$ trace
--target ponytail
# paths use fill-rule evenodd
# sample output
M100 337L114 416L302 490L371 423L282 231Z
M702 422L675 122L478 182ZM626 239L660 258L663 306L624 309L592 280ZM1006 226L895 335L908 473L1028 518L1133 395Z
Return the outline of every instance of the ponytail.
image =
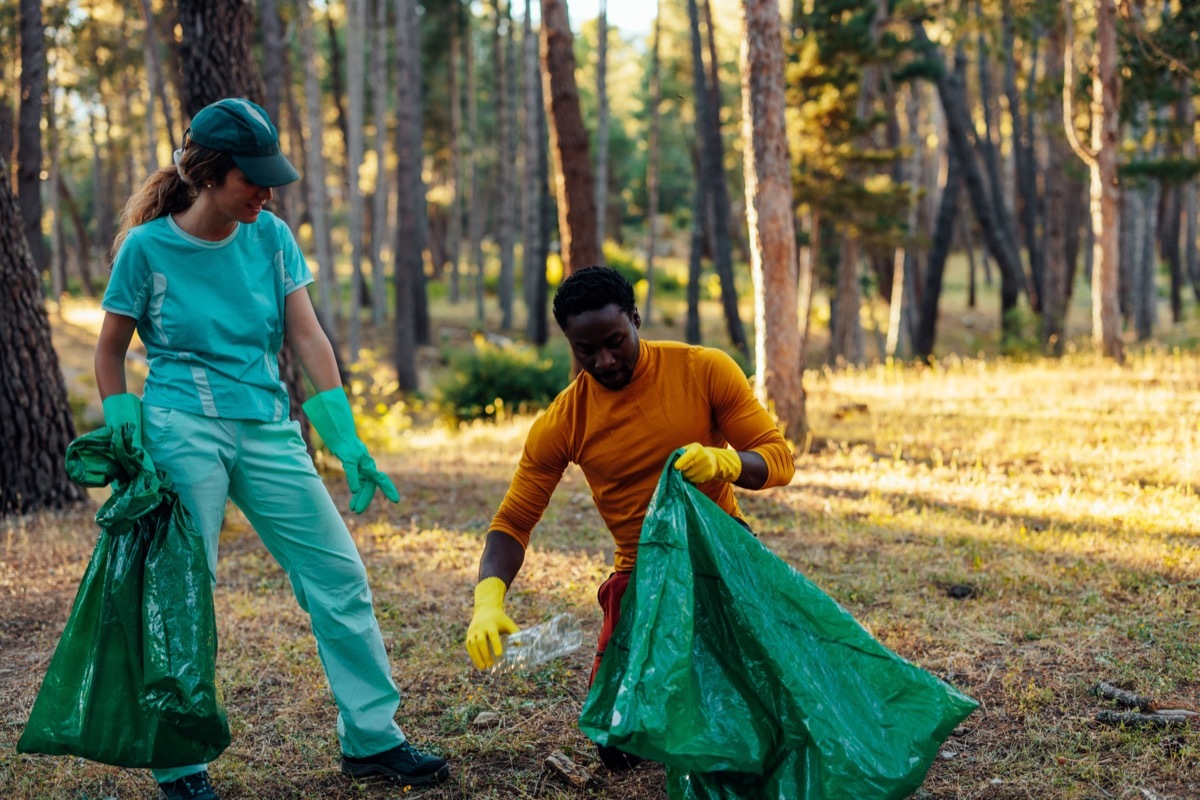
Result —
M173 165L160 168L149 176L140 188L127 202L121 214L119 228L110 252L111 259L115 259L130 229L165 215L184 211L194 202L197 192L194 187L185 183L178 169Z
M119 228L110 252L110 260L114 260L131 229L162 216L183 212L193 204L199 195L199 185L213 186L223 184L226 175L235 165L231 155L210 149L186 139L182 151L176 151L174 164L159 169L148 177L141 187L127 202L121 214Z

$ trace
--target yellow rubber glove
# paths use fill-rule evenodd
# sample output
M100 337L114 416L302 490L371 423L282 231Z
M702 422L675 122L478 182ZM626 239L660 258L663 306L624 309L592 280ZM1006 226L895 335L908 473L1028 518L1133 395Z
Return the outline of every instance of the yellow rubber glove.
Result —
M674 464L675 469L680 470L688 481L694 484L699 484L718 478L727 482L735 482L740 475L742 467L742 462L737 452L728 448L707 447L697 442L688 445Z
M519 627L508 617L503 608L503 603L507 588L503 580L498 577L489 577L479 582L474 590L475 600L473 617L467 632L466 648L475 666L482 671L493 666L495 658L503 653L501 634L511 634L519 631Z

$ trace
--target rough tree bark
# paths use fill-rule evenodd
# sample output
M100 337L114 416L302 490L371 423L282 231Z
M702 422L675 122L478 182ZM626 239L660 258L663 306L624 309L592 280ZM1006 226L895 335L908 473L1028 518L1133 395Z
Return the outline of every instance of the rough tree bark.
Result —
M0 155L0 284L7 288L0 295L0 453L0 517L26 513L43 508L59 508L85 499L84 491L69 480L63 465L64 452L75 434L66 387L52 343L50 326L43 302L40 274L30 254L17 204L10 187L7 161Z
M415 63L419 56L419 36L416 27L416 0L398 0L396 8L397 88L395 144L398 160L397 179L398 195L394 244L395 334L394 364L397 370L397 380L402 391L409 392L419 389L416 359L418 337L416 296L419 273L423 275L421 216L424 202L420 172L422 163L419 82L411 79L418 74Z
M555 186L559 212L559 230L564 278L575 270L600 263L599 244L596 239L594 181L590 157L587 131L583 123L575 74L576 65L565 0L541 0L542 19L540 52L543 68L543 80L555 174Z
M743 124L744 140L753 144L745 155L744 173L752 272L755 289L755 391L761 402L775 413L782 430L793 441L804 441L808 434L802 378L805 358L805 342L801 339L798 315L799 277L791 183L791 164L787 138L784 63L778 4L772 0L744 0L741 57Z
M47 255L41 231L42 212L41 187L42 155L41 132L46 75L45 37L39 0L20 0L19 10L20 52L21 63L17 163L17 194L26 237L34 263L39 274L47 268Z

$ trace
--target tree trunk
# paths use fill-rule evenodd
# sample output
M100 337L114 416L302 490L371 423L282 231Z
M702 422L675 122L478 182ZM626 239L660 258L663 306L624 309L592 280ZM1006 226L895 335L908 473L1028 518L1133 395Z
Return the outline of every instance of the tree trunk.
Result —
M184 79L183 105L190 119L205 106L227 97L243 97L260 103L264 97L264 87L259 75L252 49L252 33L254 29L253 8L241 0L177 0L182 29L181 50Z
M1170 307L1173 323L1179 323L1183 318L1182 296L1185 282L1180 254L1181 216L1181 185L1177 183L1161 185L1159 212L1159 253L1168 266ZM1177 150L1171 157L1181 158Z
M1005 0L1003 7L1004 43L1004 85L1011 117L1013 154L1015 159L1021 222L1028 258L1032 285L1031 304L1034 310L1044 314L1044 260L1039 231L1039 200L1037 190L1037 177L1039 170L1032 134L1032 126L1027 126L1016 81L1014 24L1011 0ZM1033 83L1037 78L1037 42L1029 42L1032 51L1027 81ZM1028 111L1032 117L1032 107Z
M1184 185L1183 215L1184 243L1184 269L1191 283L1196 300L1200 303L1200 253L1197 246L1197 217L1200 210L1197 198L1197 178L1191 177ZM1185 85L1183 108L1183 130L1194 130L1196 119L1196 112L1192 93L1193 89L1192 82L1188 81ZM1183 153L1184 159L1195 160L1197 155L1197 145L1194 137L1184 137Z
M158 65L158 57L152 23L152 13L144 10L146 24L144 30L143 50L144 70L147 74L148 82L145 104L144 126L148 143L147 152L148 173L154 173L159 167L157 144L157 122L154 109L158 84L162 79L162 72ZM148 8L149 0L143 0L143 9ZM53 87L49 95L53 97Z
M1026 282L1012 219L1006 199L1000 167L1000 157L995 139L998 134L998 125L994 120L998 115L995 106L986 41L981 31L979 39L977 59L980 99L984 128L981 136L972 126L971 132L975 134L976 145L983 158L986 177L985 181L997 228L991 232L1009 252L1015 268L1006 270L1001 264L1000 315L1002 342L1017 341L1023 336L1015 312L1021 288L1026 288L1032 308L1037 308L1037 298ZM980 1L976 0L976 15L982 28L985 22ZM967 102L964 83L960 88L960 102L965 106Z
M606 238L608 195L609 104L607 90L607 51L608 47L607 0L599 0L599 10L597 22L597 117L596 177L595 181L596 237L599 246L600 264L604 263L603 246Z
M856 233L844 230L832 302L830 330L829 363L839 366L862 363L864 359L864 339L860 316L862 301L859 279L859 265L861 244Z
M794 442L803 442L808 434L803 383L803 350L798 321L799 278L794 217L792 207L791 164L787 138L784 59L778 4L772 0L745 0L743 7L743 35L741 53L743 139L752 145L746 152L744 162L745 185L752 273L755 290L755 390L760 402L773 411L783 432Z
M308 140L304 131L305 119L296 100L296 86L303 92L305 80L303 75L299 81L294 79L289 49L283 51L283 78L281 82L282 102L289 134L289 151L297 158L301 160L300 179L285 194L287 199L281 210L286 214L289 227L296 231L305 222L311 223L312 216L309 206L309 199L312 193L307 158L309 149Z
M75 435L65 382L52 344L51 329L42 298L41 277L29 251L24 226L9 184L7 160L0 156L0 283L7 288L0 295L0 451L6 455L0 461L0 517L22 514L46 508L58 508L84 500L86 494L68 478L63 463L66 448Z
M465 153L464 148L462 111L463 95L460 73L461 44L463 36L462 7L456 2L453 10L449 39L449 52L447 56L447 90L450 102L449 125L449 137L450 141L448 169L452 182L446 253L449 266L448 285L448 297L451 304L458 304L461 294L460 271L464 208L463 198ZM382 6L387 0L379 0ZM526 0L527 7L532 0ZM533 54L536 60L536 46Z
M643 324L650 325L653 319L652 304L655 280L655 260L657 245L658 208L659 200L660 126L660 110L662 97L660 52L661 46L661 1L656 9L652 40L650 81L649 140L647 160L647 212L646 216L647 232L645 273L647 284L646 296L641 309Z
M20 96L18 92L5 92L0 98L0 158L7 163L15 163L16 122L11 101L18 98L8 96L11 94ZM7 66L0 59L0 84L9 85L5 80L5 70ZM10 180L15 180L15 176L10 176Z
M936 81L939 95L945 113L950 146L955 148L969 195L989 252L1001 268L1001 323L1011 325L1014 321L1010 312L1016 308L1020 290L1024 285L1023 267L1011 239L1004 233L1007 229L997 211L983 173L977 161L969 139L972 126L961 87L942 68ZM913 26L914 40L923 48L927 48L931 59L941 62L922 25L916 22ZM956 57L956 62L964 60L961 51Z
M372 283L372 323L382 325L386 318L386 276L384 246L388 239L390 185L386 178L388 117L388 14L389 0L374 0L374 27L371 54L371 101L374 122L375 186L372 195L372 227L370 260ZM456 143L454 130L450 139ZM451 75L453 75L453 58L451 58Z
M541 54L545 97L555 171L556 194L559 210L559 230L564 279L577 269L599 264L601 259L599 244L596 238L594 179L590 161L587 131L583 123L575 75L575 59L565 0L542 0Z
M317 313L323 327L328 335L334 329L338 315L337 290L333 259L329 217L329 200L325 168L326 162L323 154L324 128L320 110L321 106L319 78L316 72L315 44L313 38L311 9L308 0L302 0L298 5L298 29L304 66L304 85L309 129L306 139L306 154L309 195L308 205L312 222L314 248L318 266L317 280L318 296Z
M533 295L533 306L530 312L535 325L531 338L534 344L539 347L545 346L549 339L549 326L547 308L549 300L549 291L546 270L546 264L551 244L551 237L556 221L555 199L550 178L549 130L544 93L544 84L540 79L533 83L537 98L537 112L539 135L539 146L537 152L537 163L540 204L538 249L535 291ZM538 72L536 58L533 65L534 70Z
M719 68L711 10L711 3L706 0L704 5L709 56L708 99L704 106L705 115L702 142L702 157L708 162L705 172L711 214L709 228L715 267L721 289L721 297L728 335L734 348L745 357L750 357L748 344L740 317L736 287L733 274L731 229L732 225L731 203L724 168L724 149L720 123L722 99L720 88Z
M39 276L48 266L41 225L43 210L41 196L42 149L41 132L46 75L45 37L39 0L19 0L20 55L21 61L17 164L17 194L20 204L20 217L24 222L24 233Z
M395 147L398 159L397 181L398 196L394 251L395 257L395 363L401 391L412 392L420 388L415 360L418 340L417 297L420 278L423 274L422 225L424 198L420 173L422 166L420 103L418 61L420 52L419 37L416 22L416 0L397 0L396 13L397 86Z
M463 33L464 64L467 110L467 151L470 155L469 162L469 198L467 203L468 221L468 233L470 241L470 261L473 267L476 318L481 325L485 320L484 295L484 275L485 269L482 244L485 207L482 201L479 184L479 167L481 143L479 139L478 108L475 59L474 55L473 32L469 25ZM468 10L464 16L470 21L471 16Z
M1060 131L1053 128L1052 119L1047 119L1047 146L1049 155L1044 173L1046 206L1045 225L1044 266L1042 281L1042 322L1041 337L1043 352L1058 358L1064 352L1069 269L1066 241L1067 224L1067 194L1069 190L1065 166L1070 156L1068 147ZM1055 25L1049 35L1046 64L1046 79L1054 86L1060 85L1063 77L1063 31L1061 25Z
M690 344L700 344L702 335L699 309L702 267L702 256L704 248L704 219L706 206L705 201L704 181L701 174L704 168L701 163L701 157L697 154L696 178L694 186L692 224L688 269L688 278L686 290L687 314L685 332L685 340Z
M337 29L332 10L327 3L324 17L329 50L328 63L328 73L330 85L329 93L336 112L336 122L344 147L343 153L348 149L349 132L348 127L346 104L344 100L345 93L342 81L342 52Z
M898 185L909 184L909 203L906 227L911 243L895 249L889 304L889 320L885 352L888 358L904 357L905 352L911 351L913 306L916 301L915 282L916 265L915 250L915 234L917 227L919 208L918 186L921 157L919 108L921 85L912 82L906 102L906 146L912 153L907 164L897 158Z
M1141 238L1138 244L1141 251L1139 262L1139 275L1137 280L1139 287L1139 299L1138 312L1135 316L1135 326L1139 340L1146 341L1152 339L1154 327L1157 323L1157 240L1158 216L1160 184L1155 180L1148 180L1142 190L1145 215L1141 230Z
M1100 114L1092 122L1092 148L1095 155L1091 169L1092 188L1091 193L1092 226L1095 238L1092 286L1093 338L1101 354L1120 362L1124 361L1123 343L1120 336L1118 247L1117 240L1120 190L1117 173L1117 161L1119 142L1119 108L1118 45L1116 27L1116 9L1114 0L1096 0L1098 46L1096 54L1097 64L1093 81L1093 104Z
M539 347L548 340L546 304L547 288L545 238L543 229L544 203L548 182L545 170L547 155L543 129L544 119L537 39L532 27L532 0L526 0L522 44L524 80L524 95L523 156L524 174L522 243L523 247L523 283L526 312L526 334L529 341Z
M270 119L274 120L282 137L284 130L284 86L288 77L286 65L287 57L285 36L275 0L259 0L259 9L262 26L263 58L264 109ZM273 189L273 205L276 213L287 222L294 234L297 228L295 215L292 208L296 188L293 184ZM151 0L142 0L148 5Z
M347 223L350 248L350 270L351 284L347 311L348 325L348 350L351 366L357 361L361 336L361 312L363 288L364 232L364 199L360 183L360 174L365 151L364 131L365 119L365 78L366 0L346 0L348 40L356 44L348 48L347 68L348 100L346 152L346 173L349 205Z
M60 142L57 121L57 106L54 82L47 80L47 102L45 108L47 119L49 170L47 185L47 205L51 212L50 256L48 265L51 278L51 298L57 303L66 291L66 274L64 230L62 216L62 206L59 194L60 160Z
M920 360L929 360L933 354L936 337L940 298L946 261L950 250L959 202L960 189L962 180L961 151L951 145L947 150L947 167L945 183L942 188L940 204L926 270L917 330L913 345L913 357ZM956 84L963 79L961 65L952 81ZM960 224L969 225L969 220L963 219Z
M104 253L104 263L109 264L108 251L115 235L111 188L112 179L111 166L100 143L97 127L98 109L93 111L89 121L89 139L91 147L91 164L90 175L94 241L100 251Z
M77 269L82 290L87 297L96 297L96 290L91 272L91 250L87 227L68 183L60 172L58 183L62 205L70 216L75 233L76 244L75 248Z
M513 128L513 111L510 99L509 83L516 76L508 61L506 43L511 33L511 22L503 0L494 0L495 24L493 31L493 66L495 74L496 149L500 199L496 209L495 230L500 266L498 290L502 330L512 330L515 281L514 246L515 212L514 184L515 174L511 144L511 135Z

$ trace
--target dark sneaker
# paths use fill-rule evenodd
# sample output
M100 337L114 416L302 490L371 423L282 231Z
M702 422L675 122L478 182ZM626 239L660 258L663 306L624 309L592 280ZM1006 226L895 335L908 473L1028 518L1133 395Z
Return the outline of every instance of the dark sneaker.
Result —
M642 763L643 759L638 756L624 752L614 746L603 746L597 745L599 757L604 766L613 771L625 771L630 770Z
M445 759L421 752L406 741L401 745L373 756L358 758L342 755L341 769L343 773L357 779L375 777L380 777L408 785L418 785L444 782L449 776L449 767Z
M170 782L159 784L159 800L219 800L219 796L215 791L210 781L207 771L201 771Z

